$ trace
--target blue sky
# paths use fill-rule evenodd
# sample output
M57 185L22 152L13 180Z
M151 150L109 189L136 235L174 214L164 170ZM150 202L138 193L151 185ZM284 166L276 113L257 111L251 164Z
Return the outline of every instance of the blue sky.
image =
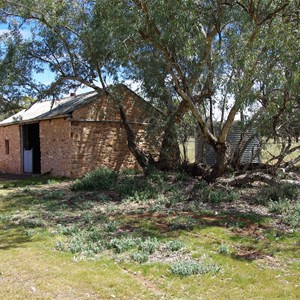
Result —
M33 76L36 81L47 85L54 81L55 77L55 75L54 73L50 71L49 66L48 68L45 64L44 68L44 72L42 73L37 73L33 74ZM24 39L28 39L31 37L31 33L29 28L23 27L25 28L20 31ZM0 24L0 36L3 34L7 33L9 31L8 26L7 24ZM90 91L91 89L84 87L77 91L77 93L80 93Z
M36 80L45 84L48 84L52 82L54 78L54 74L50 71L48 67L45 67L45 71L42 73L38 74L34 74L34 77ZM21 30L21 33L24 39L27 39L31 37L31 34L30 29L27 29L25 28ZM7 24L0 24L0 35L4 34L8 32L8 28Z

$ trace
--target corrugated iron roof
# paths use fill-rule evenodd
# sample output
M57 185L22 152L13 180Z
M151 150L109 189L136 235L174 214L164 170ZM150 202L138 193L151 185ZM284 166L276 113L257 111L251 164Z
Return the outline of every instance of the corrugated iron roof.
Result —
M84 105L94 100L98 97L102 95L96 92L90 92L82 94L63 98L59 100L55 100L54 103L50 100L45 100L37 102L28 109L25 109L10 117L0 122L0 126L3 125L7 125L15 123L22 123L29 122L37 120L48 119L67 115ZM53 106L51 107L52 102Z

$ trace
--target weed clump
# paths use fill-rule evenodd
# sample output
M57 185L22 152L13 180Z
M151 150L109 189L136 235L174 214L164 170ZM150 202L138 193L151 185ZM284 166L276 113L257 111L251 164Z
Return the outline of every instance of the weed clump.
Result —
M262 204L268 204L270 200L271 201L279 201L284 199L291 200L297 200L298 196L298 190L297 186L290 184L284 183L286 184L277 184L274 186L269 186L262 189L259 196L258 197L259 202Z
M202 181L199 182L198 188L200 189L200 193L198 201L205 203L207 202L216 204L224 202L233 202L237 200L239 196L237 192L220 189L212 189L206 182Z
M278 214L281 221L287 225L295 228L300 226L300 205L299 192L297 186L290 184L277 184L274 186L270 186L266 187L262 190L258 196L258 201L259 203L268 207L269 212L273 213Z
M105 248L98 235L95 234L95 232L82 231L80 232L75 233L77 234L73 234L71 238L66 242L61 241L57 242L55 247L56 249L57 250L65 252L69 252L73 254L79 254L83 255L87 257L101 253L104 249Z
M141 243L139 249L144 253L149 254L153 254L156 250L159 244L157 238L152 238L148 237L146 240Z
M184 276L197 275L201 275L209 273L214 273L214 274L220 271L220 267L216 264L205 261L199 261L201 262L190 260L186 261L182 261L175 263L171 266L171 270L174 275Z
M223 244L222 244L218 247L217 252L220 254L228 255L230 251L229 252L229 247L227 245Z
M109 246L111 248L117 253L122 253L131 249L135 247L141 243L141 239L137 238L128 237L124 237L122 238L114 238L110 241Z
M115 172L107 168L98 168L91 172L86 174L83 178L79 179L78 179L72 184L71 189L74 190L113 190L116 185L118 174Z
M182 241L176 240L172 241L171 241L166 244L167 249L172 252L175 252L186 248L185 244Z
M268 205L269 212L276 213L280 215L280 218L282 222L294 228L295 228L300 226L300 201L292 201L286 198L283 198L276 201L271 200Z
M131 258L134 261L141 264L147 262L149 258L149 255L146 253L142 251L140 251L132 253Z

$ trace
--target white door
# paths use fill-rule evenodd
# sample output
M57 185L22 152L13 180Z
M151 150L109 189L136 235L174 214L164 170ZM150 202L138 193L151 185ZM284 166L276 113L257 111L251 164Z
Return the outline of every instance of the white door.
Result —
M24 173L32 173L33 171L33 149L27 150L24 149L23 155L24 169Z

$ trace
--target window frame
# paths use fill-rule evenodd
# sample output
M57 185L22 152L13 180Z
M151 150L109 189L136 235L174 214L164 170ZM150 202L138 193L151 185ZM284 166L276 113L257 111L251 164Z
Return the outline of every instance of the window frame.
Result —
M5 139L5 154L9 155L10 153L10 141L7 139Z

